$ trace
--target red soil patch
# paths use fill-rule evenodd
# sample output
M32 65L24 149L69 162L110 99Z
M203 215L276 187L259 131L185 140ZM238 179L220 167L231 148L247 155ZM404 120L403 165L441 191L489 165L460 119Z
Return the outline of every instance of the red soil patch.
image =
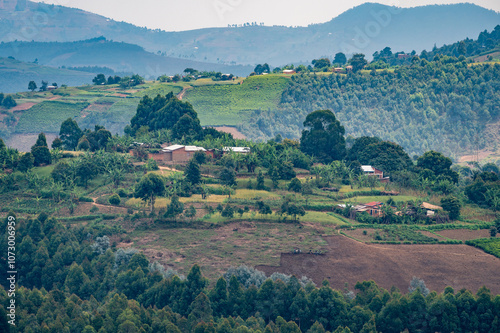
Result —
M457 290L465 288L475 292L483 285L489 288L495 294L500 293L500 281L497 276L500 269L500 259L486 253L476 248L465 245L407 245L367 244L358 242L343 236L332 236L323 238L328 242L328 253L322 256L309 254L281 254L280 266L257 266L256 268L263 271L269 275L275 272L311 277L316 284L320 285L324 279L328 279L333 288L342 289L346 281L352 289L357 281L373 280L380 286L387 289L395 286L403 292L407 292L410 281L414 275L424 280L429 289L442 292L446 286L450 286Z
M217 130L221 132L232 134L234 139L246 139L246 136L235 128L233 127L225 126L221 126L219 127L213 127Z
M478 230L457 229L455 230L444 230L436 232L438 234L448 238L458 240L462 240L462 241L475 239L482 238L489 238L490 234L488 229Z
M14 112L15 111L24 111L29 109L33 106L39 103L28 102L28 103L19 104L16 106L10 109L10 111Z

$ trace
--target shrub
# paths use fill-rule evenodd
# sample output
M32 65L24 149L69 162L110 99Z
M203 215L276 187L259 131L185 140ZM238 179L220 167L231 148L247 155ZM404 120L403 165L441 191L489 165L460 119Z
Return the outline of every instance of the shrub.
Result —
M115 205L119 205L121 201L120 198L121 197L117 194L113 194L108 200L110 204Z

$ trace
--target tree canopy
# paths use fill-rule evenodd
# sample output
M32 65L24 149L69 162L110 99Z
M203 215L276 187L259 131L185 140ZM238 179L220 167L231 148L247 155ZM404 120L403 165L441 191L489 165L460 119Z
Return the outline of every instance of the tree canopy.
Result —
M344 158L346 152L344 135L345 129L336 118L333 112L329 110L319 110L311 113L307 116L303 124L305 128L302 132L300 143L301 150L305 153L315 157L320 161L327 163L331 162L333 160L340 160Z

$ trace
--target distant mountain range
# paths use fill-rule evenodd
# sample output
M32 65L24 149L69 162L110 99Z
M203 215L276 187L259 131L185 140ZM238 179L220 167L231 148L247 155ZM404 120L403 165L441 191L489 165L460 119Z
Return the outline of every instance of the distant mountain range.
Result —
M14 93L28 90L28 82L35 81L40 88L42 80L46 81L50 84L55 83L59 85L65 84L69 86L78 86L86 84L91 84L95 74L65 69L61 69L43 66L33 63L28 63L13 59L0 57L0 85L0 92L7 93Z
M252 65L267 62L273 66L278 66L289 63L308 62L322 56L332 56L339 51L349 54L360 52L366 54L370 58L373 53L389 46L395 51L415 51L419 53L424 49L431 50L435 44L439 46L461 40L467 37L476 38L479 31L492 30L500 21L500 13L471 4L435 5L411 8L397 8L374 3L367 3L354 8L325 23L295 28L276 26L250 26L230 28L216 28L202 29L180 32L168 32L143 28L122 22L118 22L92 13L76 9L21 0L8 0L0 12L0 40L6 42L13 41L70 42L103 36L110 40L121 41L142 46L147 51L163 54L170 57L206 62ZM287 15L285 11L276 15Z

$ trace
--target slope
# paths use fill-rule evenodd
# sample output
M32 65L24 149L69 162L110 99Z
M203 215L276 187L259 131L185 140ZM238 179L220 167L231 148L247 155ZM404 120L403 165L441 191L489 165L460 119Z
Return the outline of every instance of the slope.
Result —
M116 72L137 73L148 78L155 79L158 75L182 73L184 69L189 67L201 70L216 71L232 73L236 75L248 75L253 68L242 66L230 66L198 62L185 59L180 59L162 56L147 52L141 47L136 45L109 41L102 37L87 40L74 42L12 42L0 44L0 56L6 57L10 56L22 61L33 62L36 58L39 64L55 67L75 67L92 66L109 67Z
M267 62L273 65L280 65L292 62L309 61L322 55L330 56L341 51L346 53L361 52L370 55L388 45L394 50L404 51L431 49L434 44L439 45L478 35L477 31L494 28L500 20L500 14L472 4L436 5L402 9L373 3L369 3L356 7L325 23L296 28L276 26L249 26L234 28L214 28L177 32L168 32L137 27L126 23L113 21L104 17L76 9L28 2L26 7L16 11L0 10L0 35L2 41L72 41L93 38L102 35L109 39L140 45L149 51L174 57L207 62L251 64Z
M91 83L95 74L65 69L61 69L43 66L33 63L29 63L9 58L0 58L0 76L3 80L0 80L0 92L11 93L22 91L26 91L30 81L35 81L39 86L42 80L49 82L49 84L55 82L60 85L65 84L71 86L77 86Z

